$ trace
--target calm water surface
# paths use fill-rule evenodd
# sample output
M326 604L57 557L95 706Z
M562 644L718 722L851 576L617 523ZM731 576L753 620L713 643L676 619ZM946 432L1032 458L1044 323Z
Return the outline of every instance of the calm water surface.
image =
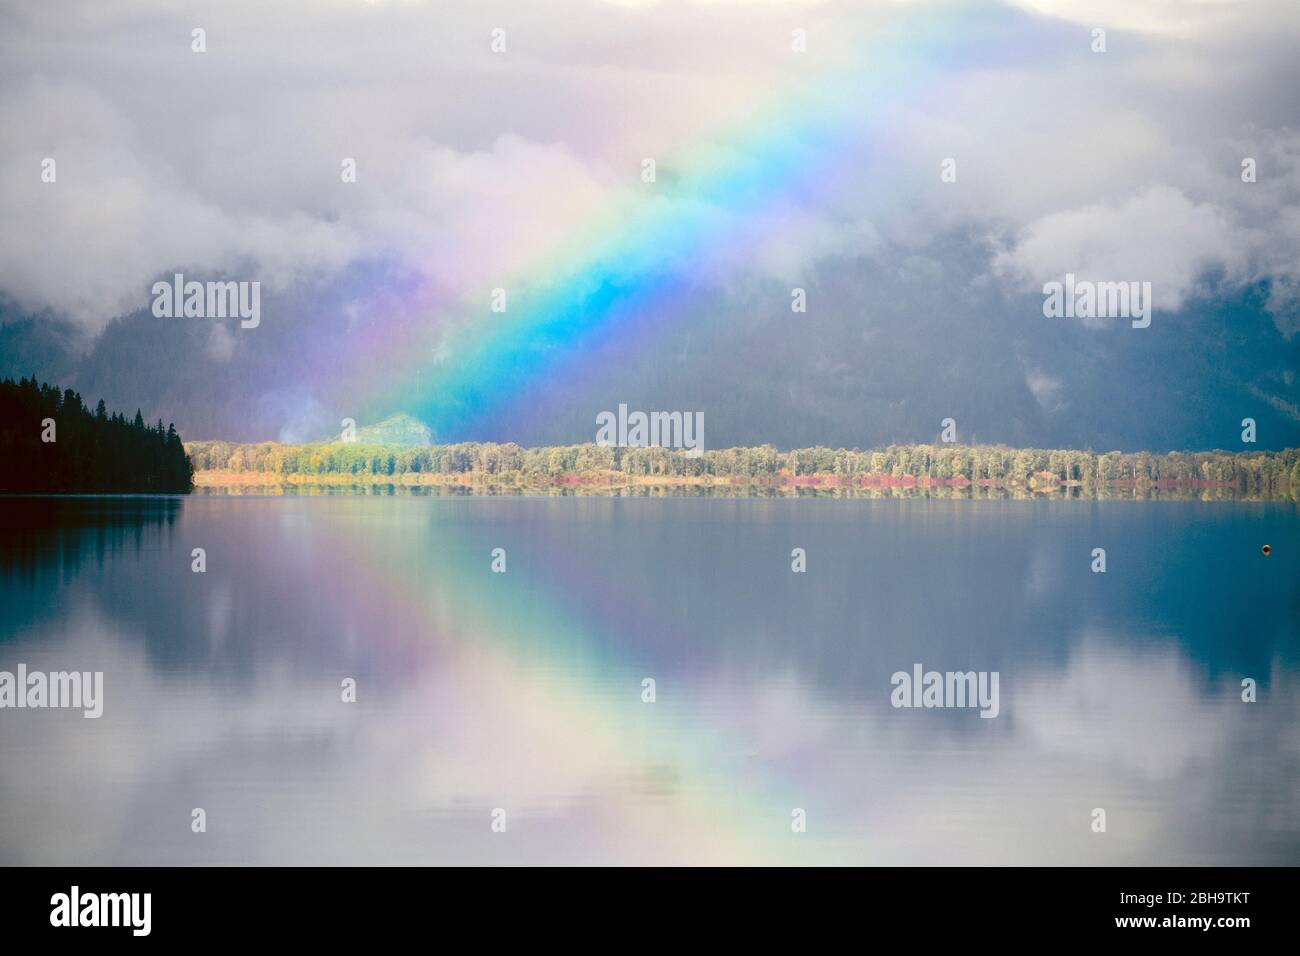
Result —
M0 709L0 864L574 863L1300 864L1300 515L1286 503L440 498L418 497L0 499L0 669L103 671L104 716L93 721L72 710ZM890 676L918 662L927 669L1000 672L1000 714L890 707ZM791 573L791 549L807 551L807 573ZM1107 549L1107 574L1090 572L1095 547ZM1092 808L1106 809L1107 833L1091 832ZM1241 702L1244 677L1258 681L1258 702ZM207 811L207 833L190 832L194 807ZM506 549L507 574L492 573L492 549ZM192 549L206 549L207 573L191 572ZM341 702L341 681L357 681L357 702ZM792 809L806 811L807 833L792 833ZM493 808L506 810L506 833L491 831ZM643 679L655 680L656 702L642 702Z

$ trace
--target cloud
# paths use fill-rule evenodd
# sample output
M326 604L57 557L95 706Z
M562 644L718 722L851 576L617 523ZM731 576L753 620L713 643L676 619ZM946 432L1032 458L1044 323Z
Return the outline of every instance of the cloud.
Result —
M259 280L283 288L369 258L390 257L459 295L476 295L526 268L535 268L594 219L640 198L639 165L643 155L663 155L734 119L735 111L779 79L771 24L786 22L777 9L753 15L713 8L627 10L582 0L560 0L544 9L501 2L454 8L399 4L367 6L339 0L270 16L259 3L239 2L203 11L209 50L197 55L188 49L194 14L147 2L73 5L63 17L9 13L0 47L0 124L6 144L0 168L0 287L30 311L49 307L92 331L147 302L151 279L179 268ZM800 232L792 228L764 257L787 265ZM510 58L493 57L487 45L492 26L508 29ZM41 182L41 162L49 156L57 162L57 182ZM826 246L820 219L809 217L814 250ZM357 183L341 182L343 159L356 159ZM714 42L725 25L729 43Z
M374 259L470 302L521 276L560 277L614 229L630 235L665 206L733 241L696 251L646 247L665 266L733 292L756 276L801 285L826 261L910 256L945 235L965 234L1012 296L1062 274L1153 281L1158 310L1177 309L1215 280L1272 285L1268 306L1282 334L1295 336L1294 285L1300 278L1300 119L1289 91L1300 81L1294 54L1300 9L1289 3L1229 4L1023 2L1019 4L700 3L498 2L469 5L289 3L273 14L251 0L239 0L203 11L208 53L189 52L193 14L160 2L70 3L57 17L34 9L0 14L0 218L0 288L29 312L49 307L94 334L115 316L148 304L150 281L175 269L253 279L282 289ZM763 202L740 214L672 191L673 170L763 161L742 151L738 130L795 136L804 113L788 106L797 92L840 103L846 91L818 79L846 61L870 72L881 23L956 24L953 57L902 44L892 87L834 115L836 134L799 155L818 175L773 180ZM1089 52L1086 26L1100 16L1111 33L1107 55ZM655 156L666 178L653 193L639 182L640 161ZM809 52L792 58L788 33L793 21L809 29ZM509 55L490 53L490 29L508 31ZM1259 160L1258 183L1239 180L1243 156ZM958 182L940 182L939 162L956 158ZM45 157L58 160L58 183L39 180ZM340 181L343 159L357 160L357 183ZM733 298L738 321L749 309L745 293Z
M1280 333L1288 340L1294 337L1300 330L1300 281L1287 277L1272 283L1266 305L1267 311L1273 316L1274 322Z
M76 80L52 83L39 76L0 95L0 124L15 141L0 169L0 209L4 210L5 228L0 235L0 286L29 308L51 308L93 328L150 303L150 281L171 268L196 267L214 275L255 271L269 282L287 284L307 273L325 273L341 267L359 247L348 229L295 210L273 217L198 193L151 148L144 130L136 129L104 94ZM53 158L54 182L41 181L42 162Z
M1200 276L1211 266L1224 270L1232 279L1241 277L1246 264L1247 238L1236 231L1224 213L1210 204L1196 204L1179 190L1166 186L1157 186L1116 206L1098 205L1047 215L1029 225L1012 248L995 257L994 270L1023 276L1030 286L1039 286L1073 272L1079 280L1152 282L1154 307L1162 311L1178 310L1192 293Z
M1026 370L1025 377L1025 383L1038 404L1047 412L1055 412L1061 410L1066 404L1061 397L1064 385L1063 381L1050 375L1037 368L1031 367Z
M1254 384L1247 385L1247 391L1254 396L1266 402L1275 409L1293 421L1300 422L1300 406L1286 400L1278 396L1267 393Z
M226 325L218 323L213 323L210 328L207 347L207 356L216 362L227 362L234 353L236 345L235 338Z
M1127 0L1012 0L1016 4L1034 12L1094 27L1111 28L1173 36L1189 36L1222 23L1246 5L1244 0Z

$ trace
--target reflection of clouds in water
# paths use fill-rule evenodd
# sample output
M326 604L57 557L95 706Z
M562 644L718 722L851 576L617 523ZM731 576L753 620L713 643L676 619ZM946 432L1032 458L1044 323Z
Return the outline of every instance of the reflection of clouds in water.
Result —
M233 606L233 598L230 587L226 582L218 580L213 587L206 604L209 642L211 650L215 653L224 642L231 626Z
M870 599L856 600L857 578L834 577L791 608L758 564L727 563L732 577L712 578L708 562L644 576L699 535L673 530L636 544L643 561L624 566L616 503L551 513L535 528L505 520L537 513L534 505L403 504L354 499L322 503L249 501L235 520L216 503L190 501L175 549L147 546L66 581L14 582L10 590L44 612L7 616L0 665L105 670L106 717L94 722L66 712L0 712L0 862L213 863L468 862L1286 863L1300 859L1300 742L1292 660L1259 668L1260 704L1240 704L1239 676L1213 669L1224 658L1267 661L1273 638L1244 634L1235 654L1174 615L1174 591L1090 606L1081 618L1072 581L1099 582L1059 549L1014 532L979 543L983 574L968 571L972 548L937 549L932 578L951 588L911 588L911 570L872 566ZM929 664L1000 660L1002 715L891 709L887 673L915 659ZM708 584L685 592L688 627L640 608L609 610L611 584L652 599L685 580ZM482 561L466 572L453 556L484 553L506 528L514 535L509 591L477 588ZM576 573L535 586L525 573L532 557L571 550ZM189 573L189 539L209 547L209 574ZM866 528L889 537L907 514L891 510ZM509 838L489 833L491 807L510 810ZM1108 809L1110 833L1095 837L1088 828L1092 806ZM971 610L982 599L1014 616L988 623ZM1199 563L1186 562L1184 592L1204 593ZM341 677L359 679L359 703L339 702ZM641 704L639 680L658 677L659 703ZM191 807L209 811L210 833L190 834ZM790 808L808 810L809 833L790 834ZM1044 515L1018 515L1016 527L1043 534ZM577 516L582 533L556 537ZM754 604L756 581L772 599ZM926 510L927 522L959 514ZM720 504L729 528L737 506ZM1183 644L1151 635L1183 633Z
M235 691L202 681L162 683L146 662L140 643L108 634L96 620L81 619L74 661L44 638L12 650L32 667L91 667L105 671L106 715L99 721L81 721L79 713L25 712L0 723L0 750L8 757L0 771L0 860L6 863L401 862L581 859L724 862L750 859L748 848L729 840L718 819L688 812L701 794L673 741L656 742L654 723L623 722L616 730L592 724L592 696L581 687L539 682L489 651L466 650L450 669L422 673L388 699L362 678L355 706L340 703L338 682L301 679L281 663L259 667L256 685ZM509 808L511 840L489 843L488 812L495 805ZM209 833L190 833L189 811L198 805L208 811ZM637 687L628 688L626 711L641 716Z
M837 837L861 842L863 862L890 864L1128 864L1296 862L1300 855L1300 703L1295 696L1295 674L1275 662L1258 704L1241 703L1239 677L1229 675L1206 685L1179 649L1135 653L1119 643L1088 637L1061 670L1018 677L1003 673L1003 717L987 722L971 712L891 710L885 685L858 705L825 706L812 687L781 677L757 691L734 685L708 689L717 709L740 716L738 737L752 742L751 755L767 762L769 775L799 785ZM1107 834L1090 833L1090 810L1102 806L1109 815Z
M1233 676L1206 685L1175 649L1138 652L1094 635L1082 640L1062 671L1003 677L1003 716L991 722L967 713L892 710L886 685L855 700L828 698L794 674L713 676L674 688L653 707L640 703L635 685L622 694L539 672L476 643L417 672L400 688L361 679L358 705L340 704L338 683L279 663L259 666L255 683L233 690L208 671L199 681L162 678L147 664L142 646L82 615L62 631L79 635L74 649L49 637L9 647L6 660L44 669L87 668L106 671L106 717L94 722L68 712L8 712L0 723L0 859L5 863L559 861L679 862L852 859L870 863L1088 863L1259 862L1295 853L1300 832L1294 675L1277 665L1258 704L1243 705ZM510 810L510 838L494 839L486 823L494 805ZM791 843L788 822L792 805L809 810L810 832ZM1111 829L1100 837L1087 829L1092 806L1106 807ZM209 834L189 832L189 810L198 805L209 811ZM756 825L752 809L771 814L772 826ZM716 766L698 758L700 752L722 754Z
M1060 548L1056 542L1041 540L1034 545L1031 558L1027 564L1026 594L1037 597L1059 591L1062 586L1064 578L1063 560Z
M1029 679L1015 695L1015 718L1042 751L1112 764L1151 779L1165 780L1217 759L1240 731L1246 705L1240 701L1239 683L1228 678L1211 686L1208 697L1187 658L1173 648L1136 652L1089 635L1073 652L1063 675L1042 675Z

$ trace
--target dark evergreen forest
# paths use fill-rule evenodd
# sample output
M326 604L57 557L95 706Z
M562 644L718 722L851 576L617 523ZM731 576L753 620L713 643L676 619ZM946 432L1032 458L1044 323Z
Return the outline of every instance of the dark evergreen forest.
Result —
M64 390L32 379L0 379L0 492L49 492L186 493L192 489L193 470L175 426L147 425L138 409L132 421L120 413L109 414L102 399L93 411L84 405L80 395L70 389Z

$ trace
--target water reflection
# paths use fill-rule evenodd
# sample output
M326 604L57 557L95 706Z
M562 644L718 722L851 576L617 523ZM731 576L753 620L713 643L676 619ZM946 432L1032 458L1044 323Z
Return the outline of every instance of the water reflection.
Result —
M1300 695L1296 694L1297 514L1290 504L498 499L367 497L44 502L0 501L1 668L103 669L108 703L98 722L57 711L0 710L0 863L685 862L1300 863ZM889 675L918 661L935 668L1001 671L1002 716L982 721L969 711L906 711L889 707ZM1241 677L1259 681L1259 703L1240 702ZM1107 808L1109 833L1091 834L1089 811ZM1094 546L1108 548L1108 574L1088 570ZM207 810L209 833L190 833L190 808ZM358 680L357 704L339 702L341 678ZM491 808L507 808L508 833L490 832ZM490 572L492 548L507 549L508 574ZM808 552L808 574L790 573L793 547ZM791 833L792 808L807 810L808 833ZM192 548L205 548L208 572L190 572ZM655 678L657 703L641 703L643 678Z

